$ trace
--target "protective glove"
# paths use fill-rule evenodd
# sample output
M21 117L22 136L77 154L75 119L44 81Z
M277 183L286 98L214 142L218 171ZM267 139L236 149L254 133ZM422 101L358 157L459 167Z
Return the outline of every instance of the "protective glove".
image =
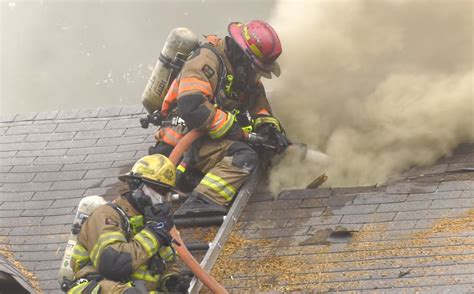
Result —
M161 246L170 246L172 241L170 234L170 230L174 225L174 219L173 214L171 210L171 205L167 203L161 203L154 206L149 206L145 207L144 215L145 221L145 228L152 232L158 240Z
M162 280L159 287L160 291L166 292L169 293L186 293L190 283L192 279L190 276L186 276L176 272L173 273L165 276Z
M260 135L267 138L275 144L275 150L278 154L279 153L283 152L291 143L284 133L285 132L280 132L274 124L268 123L264 123L258 127L257 132Z
M150 272L154 275L161 274L163 273L166 267L166 265L163 259L157 254L154 254L150 259L148 263L148 267Z
M284 151L290 145L290 141L289 140L284 133L277 131L276 130L274 134L277 145L277 153L280 153Z
M270 130L272 126L272 124L262 124L256 128L256 133L263 136L269 136L270 132L271 132Z

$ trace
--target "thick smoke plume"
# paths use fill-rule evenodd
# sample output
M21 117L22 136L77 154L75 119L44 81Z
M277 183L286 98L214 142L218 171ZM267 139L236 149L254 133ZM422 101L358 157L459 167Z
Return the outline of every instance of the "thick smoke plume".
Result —
M328 186L369 185L386 181L389 177L415 166L427 166L448 153L460 143L474 141L473 58L473 2L469 0L439 1L428 0L414 1L351 0L347 1L280 1L271 22L279 33L284 49L280 62L283 70L280 78L271 81L270 87L274 89L272 103L275 113L283 122L291 139L302 142L329 155L330 161L324 163L310 162L300 163L291 156L285 158L272 170L270 188L274 192L291 187L303 187L324 171L329 175Z

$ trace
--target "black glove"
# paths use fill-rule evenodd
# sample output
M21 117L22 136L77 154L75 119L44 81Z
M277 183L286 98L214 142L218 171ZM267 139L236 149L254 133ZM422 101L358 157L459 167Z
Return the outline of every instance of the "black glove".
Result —
M169 232L174 225L174 219L173 214L171 210L171 205L167 203L163 203L153 206L149 206L145 207L145 211L144 215L145 221L145 228L149 229L157 238L161 246L170 246L172 239Z
M150 259L148 263L148 267L150 271L153 275L162 274L164 271L166 267L164 260L158 255L160 254L154 254Z
M290 144L290 142L284 133L280 132L276 130L274 134L275 140L276 140L277 148L276 150L278 154L279 153L283 152Z
M275 125L268 123L264 123L266 124L262 124L257 130L257 133L263 136L263 137L267 137L275 146L275 150L278 154L279 153L283 152L291 143L283 132L280 132Z
M160 290L165 292L174 293L187 293L187 290L189 287L192 277L179 274L180 273L174 273L170 275L165 277L162 281L160 285Z
M150 114L146 114L148 115L144 118L140 118L139 122L140 122L142 128L148 128L150 123L156 126L160 126L164 118L163 117L161 113L157 110Z
M256 129L256 133L263 136L268 136L271 131L270 130L272 127L272 125L267 123L268 124L263 124L257 127Z

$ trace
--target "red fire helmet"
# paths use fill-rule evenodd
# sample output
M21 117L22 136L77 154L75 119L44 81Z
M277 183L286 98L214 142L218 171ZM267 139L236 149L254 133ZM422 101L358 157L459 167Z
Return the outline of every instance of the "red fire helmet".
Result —
M276 60L282 52L281 44L278 36L274 29L266 22L259 20L253 20L246 24L235 22L230 23L228 27L228 31L232 39L236 42L257 68L267 73L271 77L271 73L275 74L278 78L280 74L280 66Z

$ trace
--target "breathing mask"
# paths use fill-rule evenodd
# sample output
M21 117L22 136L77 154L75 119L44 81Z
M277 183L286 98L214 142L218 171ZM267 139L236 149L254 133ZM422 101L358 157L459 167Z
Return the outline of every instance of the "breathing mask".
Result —
M235 42L235 41L227 37L227 46L228 56L231 63L234 69L234 89L238 91L242 91L246 92L255 88L262 75L258 69L253 64L250 59Z
M143 213L145 207L148 206L154 207L155 205L163 203L165 199L166 191L158 191L155 189L144 183L143 182L140 186L133 190L132 195L133 198L140 208L141 212Z

